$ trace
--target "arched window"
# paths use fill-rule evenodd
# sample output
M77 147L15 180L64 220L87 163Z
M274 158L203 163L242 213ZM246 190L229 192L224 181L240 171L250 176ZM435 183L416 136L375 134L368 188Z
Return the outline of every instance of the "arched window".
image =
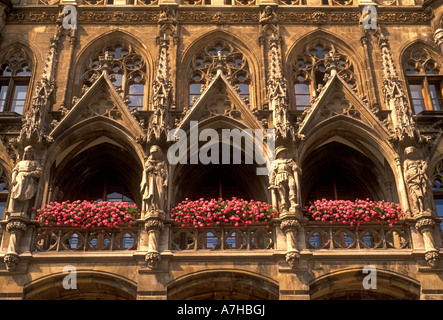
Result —
M440 162L437 166L434 172L432 179L433 182L432 187L435 204L437 212L437 214L439 218L443 218L443 162ZM441 225L441 230L443 230L443 221Z
M100 75L99 66L99 57L104 56L106 52L113 57L111 68L111 75L113 84L119 91L123 92L128 101L128 105L132 109L142 110L145 98L146 70L146 62L140 54L136 53L133 47L122 42L117 41L107 45L100 52L96 54L88 61L81 79L82 88L89 88L97 80Z
M411 103L415 113L417 114L423 111L430 110L443 110L443 103L442 86L443 74L441 74L441 65L436 58L435 60L428 49L421 47L414 47L406 52L403 66L405 71L410 95Z
M353 66L347 56L337 51L334 45L321 40L318 40L307 46L304 52L296 56L292 71L292 75L295 97L295 102L297 110L302 110L311 107L311 98L317 95L316 91L326 84L325 77L326 73L325 60L326 56L330 54L335 54L339 56L338 73L347 83L351 89L357 91L356 80Z
M0 67L0 111L4 112L8 111L17 113L22 115L24 112L25 105L28 95L31 73L31 63L29 58L25 51L21 48L12 48L5 56Z
M243 54L226 41L218 40L210 43L199 52L192 60L190 69L188 75L188 84L189 104L191 108L199 98L201 94L210 83L217 72L215 59L221 54L225 62L223 68L223 74L237 91L246 104L249 106L251 78L248 63Z

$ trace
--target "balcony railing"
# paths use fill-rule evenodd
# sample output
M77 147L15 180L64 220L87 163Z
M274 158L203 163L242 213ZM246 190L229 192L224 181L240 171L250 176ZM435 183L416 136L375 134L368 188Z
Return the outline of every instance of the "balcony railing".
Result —
M266 225L255 225L257 226L239 227L228 226L218 227L209 227L201 229L177 227L172 227L170 236L171 242L170 249L174 250L245 250L270 249L274 248L275 237L271 227L266 228Z
M332 225L328 223L321 223L311 222L305 227L306 235L305 233L306 248L311 249L327 249L327 250L342 249L407 249L411 248L411 237L409 229L406 224L398 224L391 227L381 224L372 224L362 225L358 228L354 227L339 225Z
M111 232L87 231L82 229L65 227L54 230L48 229L35 230L32 245L32 251L90 251L105 250L109 251L128 250L135 250L137 247L139 236L139 228L122 228L123 232Z

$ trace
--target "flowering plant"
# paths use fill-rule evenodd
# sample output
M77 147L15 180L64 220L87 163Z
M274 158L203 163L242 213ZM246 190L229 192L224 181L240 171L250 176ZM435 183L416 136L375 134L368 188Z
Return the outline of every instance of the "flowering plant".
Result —
M251 200L249 201L233 197L231 200L217 199L205 200L202 198L195 201L185 200L172 209L171 218L175 221L181 223L182 228L192 225L196 228L201 227L217 225L228 223L232 224L236 227L240 225L247 226L255 222L267 222L278 215L278 212L269 204L263 202Z
M370 201L369 199L363 200L358 199L354 201L334 200L321 199L310 203L304 207L305 214L312 220L319 221L327 221L331 223L335 222L339 222L353 226L358 226L365 223L372 222L380 222L384 221L388 223L391 228L393 224L397 223L399 218L405 214L400 208L400 204L383 201Z
M41 209L37 210L37 215L36 219L42 228L47 227L54 228L63 226L78 227L85 229L103 229L100 231L105 232L105 229L112 231L120 230L124 226L130 226L140 214L140 212L136 205L131 205L126 202L112 202L106 201L94 202L77 200L73 202L68 201L62 202L53 202L44 205Z

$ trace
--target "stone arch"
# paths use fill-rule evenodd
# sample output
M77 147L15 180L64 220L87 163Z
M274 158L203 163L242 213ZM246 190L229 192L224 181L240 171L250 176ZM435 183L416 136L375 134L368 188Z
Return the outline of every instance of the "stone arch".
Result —
M373 130L359 121L340 116L336 118L327 120L316 126L306 138L299 150L299 157L302 169L302 193L300 201L303 203L312 184L320 178L322 173L335 171L346 173L349 178L361 184L362 190L366 190L367 195L376 199L371 200L400 201L396 186L399 174L395 164L395 153L382 137ZM358 170L367 170L363 173ZM331 168L334 164L337 168Z
M224 30L215 30L201 36L184 49L180 62L177 66L177 73L178 77L177 82L177 105L183 106L187 105L188 93L187 77L191 61L195 55L199 53L209 42L213 42L218 40L228 42L241 52L245 57L251 70L250 72L252 77L251 86L251 108L253 107L262 108L258 104L264 97L261 96L261 88L264 84L260 82L263 77L262 71L258 63L258 58L253 49L248 46L235 35Z
M401 66L402 74L406 75L404 66L406 61L409 57L408 56L412 50L417 49L423 49L429 52L435 60L437 60L440 64L442 70L443 68L443 59L439 51L436 47L434 43L428 42L422 39L415 39L406 43L400 48L398 58L399 66ZM443 72L443 70L439 71Z
M111 273L100 271L80 270L76 270L77 284L77 289L64 289L63 284L63 280L71 271L64 273L60 272L47 275L33 281L25 285L23 289L23 300L135 300L137 295L137 284L133 281L121 276Z
M364 289L363 284L363 279L367 276L371 274L372 270L367 273L363 273L363 268L350 268L352 269L339 270L326 274L315 279L309 283L310 296L312 300L405 300L417 300L420 296L420 283L416 280L404 275L391 271L376 268L376 277L377 289Z
M199 162L198 164L190 164L191 155L190 130L186 131L186 135L188 140L186 152L187 160L186 164L179 163L172 166L171 172L173 189L171 193L172 197L170 202L174 205L188 198L194 200L200 198L200 196L195 195L196 199L192 199L192 194L199 194L196 188L207 187L217 187L210 182L216 176L222 176L226 178L230 187L237 183L242 191L242 196L238 195L237 198L246 197L252 199L271 203L270 195L267 188L268 179L268 175L257 175L257 167L266 168L256 161L257 146L261 146L266 153L267 146L255 136L254 130L251 129L252 136L248 134L248 140L253 142L253 154L249 154L248 150L246 150L243 138L241 146L232 146L233 140L231 138L230 151L230 164L212 164L204 165ZM206 129L212 129L218 132L220 144L222 144L222 130L224 129L241 131L249 128L244 124L234 119L223 116L218 116L199 122L199 131ZM241 155L241 163L236 165L231 157L237 150ZM245 164L245 153L253 159L253 164ZM197 152L208 142L206 141L199 142ZM268 156L264 153L264 160L268 161ZM223 150L219 148L221 157L223 154ZM209 185L205 186L206 181Z
M155 75L154 60L151 54L143 43L137 38L134 35L122 30L111 30L111 31L104 33L89 41L78 53L73 64L75 66L73 76L68 79L72 88L70 100L75 95L79 96L81 89L80 80L82 76L82 72L85 65L90 57L100 50L110 42L117 42L119 41L132 47L146 60L146 88L150 88ZM147 92L148 97L145 98L145 101L149 101L150 89L144 92Z
M46 151L44 162L45 192L43 198L43 203L54 200L58 201L67 200L70 196L74 196L85 180L99 174L114 176L127 186L135 198L133 199L139 206L141 202L139 187L143 171L144 155L143 147L136 143L135 138L128 128L112 120L102 117L94 117L73 126L55 139L54 144ZM72 200L82 200L80 199L68 199ZM79 175L83 179L78 179Z
M262 300L277 300L279 297L279 286L277 282L267 277L252 272L233 270L221 270L211 270L195 272L178 278L174 280L167 285L167 296L169 300Z
M358 51L352 48L343 40L337 36L325 30L315 30L306 34L293 43L288 49L284 65L284 71L288 80L289 87L293 89L292 79L293 67L296 57L306 50L307 46L318 41L329 43L335 47L339 53L345 54L349 58L353 65L354 69L354 73L357 78L357 85L359 94L363 96L364 94L364 67L363 63L364 59L358 52ZM295 106L295 95L294 90L289 90L289 97L290 105Z

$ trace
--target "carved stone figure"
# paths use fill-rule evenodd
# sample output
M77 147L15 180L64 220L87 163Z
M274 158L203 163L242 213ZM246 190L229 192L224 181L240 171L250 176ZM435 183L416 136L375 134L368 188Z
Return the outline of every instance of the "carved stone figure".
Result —
M145 164L141 186L141 191L143 199L142 212L146 213L159 211L164 212L166 205L166 198L168 179L168 171L166 162L161 159L163 154L159 146L154 145L150 149L150 155Z
M35 196L37 189L38 181L42 174L42 168L38 160L34 160L34 152L32 146L27 146L24 150L23 159L19 161L13 171L12 178L12 187L9 211L12 213L27 213L29 208L31 199Z
M295 209L300 206L296 203L297 191L297 187L296 178L301 171L301 170L294 160L288 156L286 147L278 147L276 151L276 159L274 164L274 168L270 175L269 181L270 189L274 192L278 192L282 212L288 211L295 214Z
M415 147L409 147L405 149L405 154L407 158L404 162L404 174L406 183L410 193L414 212L414 214L418 214L425 211L430 208L427 204L427 190L430 185L430 181L426 173L427 165L426 161L415 158L417 151Z
M266 6L262 13L260 15L259 20L260 24L272 24L277 22L277 17L271 6Z

